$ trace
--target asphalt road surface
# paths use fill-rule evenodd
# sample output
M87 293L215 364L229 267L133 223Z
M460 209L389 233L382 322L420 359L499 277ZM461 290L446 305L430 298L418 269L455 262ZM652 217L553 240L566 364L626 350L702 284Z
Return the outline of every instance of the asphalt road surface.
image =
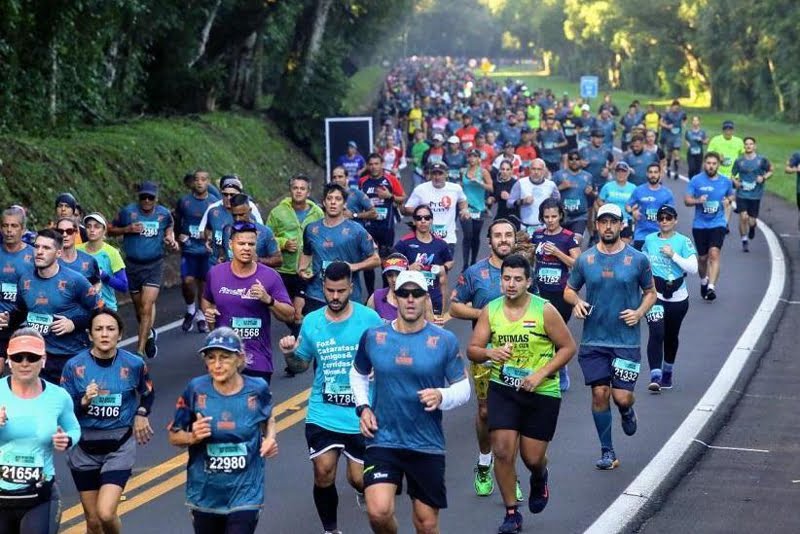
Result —
M637 388L638 433L632 437L622 435L618 413L614 413L614 440L621 467L608 473L595 470L594 463L599 456L599 447L590 412L590 396L576 362L569 367L572 387L564 396L557 432L549 450L551 500L544 513L533 517L523 505L524 531L582 532L613 502L666 441L710 384L765 292L771 262L762 234L752 241L750 254L741 253L735 229L726 241L717 301L710 303L700 300L697 276L689 277L690 309L683 327L673 390L650 396L642 379ZM178 327L161 333L159 357L150 364L157 395L151 422L157 433L150 444L139 448L136 469L119 506L124 530L130 533L191 533L190 515L184 505L185 455L168 444L166 428L171 419L175 401L189 379L204 371L196 352L203 337L197 333L183 334ZM279 431L279 455L268 462L265 476L266 502L257 531L262 533L297 534L322 532L312 500L312 474L303 431L307 393L313 376L309 373L288 379L277 372L272 385ZM441 513L441 532L495 533L504 512L498 489L491 497L477 498L473 488L473 469L478 455L473 425L476 405L474 397L468 405L444 414L447 443L447 484L450 507ZM56 466L63 497L62 533L85 532L78 496L62 457ZM356 507L354 494L339 471L339 527L345 534L370 532L366 516ZM166 291L159 302L159 325L181 318L182 304L178 291ZM691 213L681 205L686 183L669 181L680 207L679 231L690 235ZM409 499L404 495L396 500L401 532L412 532ZM452 319L447 325L466 348L472 330L467 322ZM283 324L272 325L273 346L287 331ZM647 377L645 351L647 328L643 322L643 376ZM527 473L520 462L518 470L527 497ZM579 341L580 321L573 318L569 325ZM460 270L460 251L450 283ZM134 323L131 318L127 332L133 332Z

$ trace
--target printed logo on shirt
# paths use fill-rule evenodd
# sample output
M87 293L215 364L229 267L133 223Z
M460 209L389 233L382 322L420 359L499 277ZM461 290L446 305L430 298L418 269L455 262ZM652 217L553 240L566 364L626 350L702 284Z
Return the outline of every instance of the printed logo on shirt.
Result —
M253 394L247 396L247 406L251 411L255 411L257 409L258 403L258 399L257 395Z
M633 256L629 255L626 255L623 260L624 265L626 266L630 266L632 263Z
M46 305L49 303L49 299L45 296L40 295L35 301L35 304L40 305Z
M217 424L217 428L221 430L236 430L236 424L230 411L222 411L220 416L220 420Z
M400 366L409 366L413 365L413 359L406 349L401 349L395 358L395 363Z
M587 255L587 264L592 265L595 263L595 255L593 254L589 254L591 255Z
M437 345L439 340L439 336L428 336L426 343L427 348L436 348Z
M346 227L343 227L341 231L341 235L346 236L348 236L350 233L350 228Z
M375 340L377 344L381 345L385 344L386 340L387 334L386 332L376 332L375 336Z
M326 239L323 243L323 248L332 248L336 245L331 241Z
M481 269L480 274L482 279L486 280L490 278L490 273L488 269Z
M206 409L206 405L207 395L205 394L196 394L195 400L195 404L198 409Z
M120 370L120 374L119 372L120 379L125 380L129 378L130 372L130 368L128 367L121 367Z
M86 270L88 269L89 263L90 262L82 262L81 265L81 269L85 271Z
M604 268L602 272L602 277L605 278L614 278L614 272L613 270L608 268Z
M536 321L532 320L527 320L523 321L523 326L524 328L535 329L537 324Z
M14 273L15 271L15 269L13 265L9 263L6 263L5 267L3 268L3 272L6 273Z
M85 374L85 366L76 366L75 368L75 372L76 376L80 378L84 378Z

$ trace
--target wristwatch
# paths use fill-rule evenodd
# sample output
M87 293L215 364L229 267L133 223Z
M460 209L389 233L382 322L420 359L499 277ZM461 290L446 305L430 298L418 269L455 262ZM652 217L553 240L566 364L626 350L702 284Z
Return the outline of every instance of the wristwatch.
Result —
M363 404L356 407L356 413L359 418L360 418L364 410L368 408L371 409L370 405L368 404Z

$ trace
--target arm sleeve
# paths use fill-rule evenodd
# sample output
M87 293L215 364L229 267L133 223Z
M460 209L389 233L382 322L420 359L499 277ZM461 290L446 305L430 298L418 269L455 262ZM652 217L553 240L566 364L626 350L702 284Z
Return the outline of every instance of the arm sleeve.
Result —
M137 391L139 394L139 406L145 408L150 415L155 399L155 393L152 381L149 375L149 370L146 364L143 364L141 369Z
M117 291L124 293L128 291L129 288L127 274L125 268L115 272L109 278L106 284Z
M212 210L211 206L209 206L204 213L199 223L198 228L198 232L202 235L204 232L208 223L208 218L211 208Z
M87 277L88 281L93 285L101 281L100 273L100 269L98 264L95 258L90 256L91 260L91 267L89 271L89 275Z
M516 201L520 199L521 193L521 189L518 181L513 185L509 194L509 198L506 200L508 209L513 209Z
M692 274L696 274L698 271L698 262L696 254L693 254L688 257L684 257L680 255L676 252L674 252L671 258L678 266L686 272Z
M439 409L443 411L450 410L465 404L469 401L471 392L469 380L462 379L445 388L438 388L438 390L442 396L442 401L439 407Z
M361 374L354 365L350 370L349 375L350 384L353 394L356 406L360 406L366 404L370 404L369 387L369 376Z
M370 374L372 370L372 364L367 351L368 337L370 330L366 330L362 335L359 341L358 349L355 357L353 361L353 367L357 372L366 376Z
M263 224L263 219L259 209L256 203L251 200L249 203L251 210L251 215L257 224Z

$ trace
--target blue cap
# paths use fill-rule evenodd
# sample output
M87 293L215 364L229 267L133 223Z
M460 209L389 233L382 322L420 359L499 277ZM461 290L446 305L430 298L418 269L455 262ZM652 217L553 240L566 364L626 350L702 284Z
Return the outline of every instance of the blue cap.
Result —
M198 352L202 354L208 350L216 348L232 352L243 352L243 345L241 340L237 334L231 329L227 327L221 327L214 330L208 334L202 347Z
M353 140L351 140L347 142L348 147L357 148L359 148L358 147L357 143Z
M734 122L730 120L727 120L722 123L722 129L734 129Z
M139 195L147 194L155 196L159 195L158 194L158 186L155 182L149 181L145 181L140 184L138 191Z

